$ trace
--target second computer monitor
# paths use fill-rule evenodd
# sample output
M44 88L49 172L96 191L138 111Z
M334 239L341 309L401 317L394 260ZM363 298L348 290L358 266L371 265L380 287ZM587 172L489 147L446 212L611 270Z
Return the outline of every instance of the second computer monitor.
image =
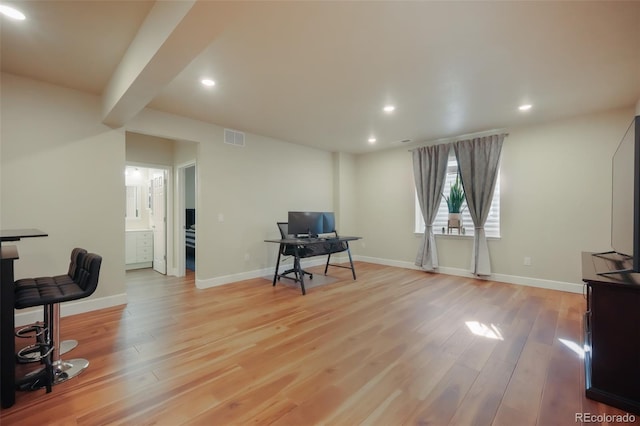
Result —
M332 233L336 231L335 226L335 216L333 212L324 212L322 213L323 219L323 233Z

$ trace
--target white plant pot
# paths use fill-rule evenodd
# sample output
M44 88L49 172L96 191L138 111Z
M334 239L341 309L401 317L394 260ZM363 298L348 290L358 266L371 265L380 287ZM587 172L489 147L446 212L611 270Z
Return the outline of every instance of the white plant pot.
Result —
M460 213L449 213L448 216L448 226L451 227L456 227L461 228L462 226L462 214Z

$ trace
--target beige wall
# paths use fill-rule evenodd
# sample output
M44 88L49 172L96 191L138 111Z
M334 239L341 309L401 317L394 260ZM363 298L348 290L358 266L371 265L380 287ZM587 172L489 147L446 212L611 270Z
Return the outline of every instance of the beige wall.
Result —
M356 181L355 156L351 154L341 153L333 153L334 178L333 179L334 185L333 189L334 207L333 209L336 213L336 228L340 235L356 235L357 228L357 211L356 198L357 190ZM359 243L351 243L355 246Z
M190 160L190 154L197 153L197 205L198 211L196 284L204 287L243 278L243 274L272 269L277 253L277 245L264 243L263 239L280 237L275 222L285 220L289 210L333 210L333 162L331 153L247 133L244 147L223 144L223 127L147 109L126 126L129 132L152 135L182 142L174 147L174 161L176 165Z
M580 251L609 250L610 236L611 158L633 115L633 109L625 109L575 118L541 125L511 129L503 147L501 175L501 238L489 241L493 272L501 275L571 283L580 283ZM367 257L413 264L420 239L414 233L414 195L411 156L406 148L357 156L357 172L359 233L365 237L366 246L360 254ZM441 268L468 270L472 238L439 236L437 242ZM532 266L522 265L525 256L532 257Z
M176 166L180 166L187 163L191 163L195 162L197 157L198 143L183 141L174 141L174 161Z
M72 247L81 246L104 256L99 289L93 297L99 301L85 310L126 302L124 279L124 204L125 131L111 129L101 124L100 101L97 97L15 76L2 74L1 206L0 215L2 228L38 227L50 233L48 238L18 242L21 258L16 265L17 277L64 273L68 266L68 258ZM214 125L148 110L131 123L131 131L171 140L199 142L197 144L180 142L171 157L181 161L198 156L198 207L199 211L197 283L203 287L241 279L244 274L273 270L278 245L264 243L263 239L279 237L275 221L286 220L287 210L333 210L333 161L330 153L250 134L246 138L246 148L223 144L223 129ZM147 163L166 164L166 158L149 159L146 147L128 159Z
M223 144L223 127L183 118L147 109L128 125L130 131L160 135L170 139L198 142L197 161L197 199L198 217L196 263L196 278L198 286L209 286L251 276L251 272L272 270L277 252L277 245L264 243L266 238L280 238L275 222L286 220L288 210L333 210L333 161L330 153L247 133L244 147Z
M336 210L340 232L365 237L352 246L355 255L363 259L412 266L420 238L414 234L414 196L411 157L405 148L360 155L334 154L247 133L245 148L223 144L223 127L151 110L145 110L127 125L128 131L175 141L172 153L162 149L163 158L150 159L147 150L138 150L134 161L174 165L197 159L198 252L197 285L214 285L270 273L278 248L262 240L279 236L274 222L285 219L288 210ZM16 265L18 277L66 272L70 250L78 245L105 256L99 288L92 300L115 304L124 302L124 192L125 132L102 126L98 97L9 75L2 74L0 227L5 228L38 227L50 233L48 238L19 242L21 258ZM489 241L493 268L497 275L576 283L580 281L579 255L582 250L603 250L609 248L610 158L633 114L633 108L510 130L504 146L502 176L502 239ZM471 239L439 236L437 243L442 266L451 270L466 270L470 257ZM533 264L525 268L522 257L531 256Z
M417 240L414 235L414 199L415 195L411 154L405 148L376 152L355 157L357 190L356 199L358 223L356 233L364 238L358 245L362 248L359 254L378 260L414 262L417 248Z
M610 249L611 159L633 116L633 110L621 110L555 122L540 126L512 130L503 152L502 239L491 244L494 269L504 274L570 282L581 282L580 251L600 251ZM532 266L523 266L523 256L532 256Z
M120 303L124 303L124 163L125 159L124 132L110 129L100 123L101 106L98 97L2 73L1 120L1 228L40 228L49 234L47 238L27 239L16 243L21 257L15 264L17 278L67 273L70 251L75 247L82 247L103 256L99 285L91 299L105 298Z
M149 165L154 165L173 166L174 162L174 141L169 139L132 132L126 132L126 161L132 163L143 163Z

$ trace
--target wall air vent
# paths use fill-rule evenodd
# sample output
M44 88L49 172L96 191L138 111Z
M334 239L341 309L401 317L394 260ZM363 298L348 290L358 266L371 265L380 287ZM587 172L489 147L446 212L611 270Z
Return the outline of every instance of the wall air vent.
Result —
M245 133L229 129L224 129L224 143L244 147L245 145Z

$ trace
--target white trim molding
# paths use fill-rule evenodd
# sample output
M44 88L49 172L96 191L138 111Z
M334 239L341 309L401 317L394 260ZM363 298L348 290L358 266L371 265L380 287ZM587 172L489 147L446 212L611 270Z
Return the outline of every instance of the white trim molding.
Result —
M271 267L250 271L207 279L200 279L196 277L195 284L198 289L203 289L234 283L240 281L268 276L272 278L275 271L272 265ZM309 259L301 261L302 267L306 267L324 265L327 259L318 257L317 259ZM279 270L283 271L293 266L293 263L281 263L279 269Z
M554 290L582 294L583 292L583 284L549 280L529 277L525 277L502 274L493 274L487 277L478 277L472 274L467 270L456 268L440 267L436 270L427 272L466 277L470 277L478 279L487 280L506 283ZM423 270L410 262L384 259L362 256L355 256L353 259L365 262L417 270Z

